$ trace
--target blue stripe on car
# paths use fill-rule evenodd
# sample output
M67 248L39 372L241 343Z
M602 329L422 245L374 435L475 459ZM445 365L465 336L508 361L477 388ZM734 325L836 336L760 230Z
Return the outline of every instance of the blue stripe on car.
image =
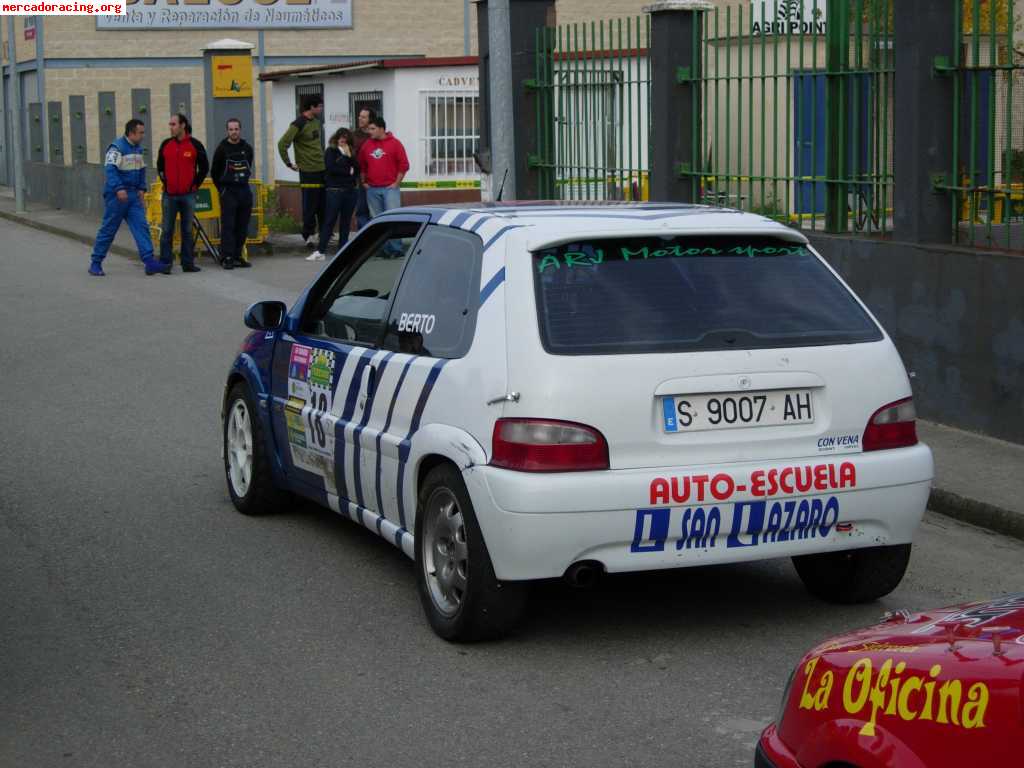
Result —
M449 361L445 360L438 360L431 368L426 378L414 411L408 434L399 446L399 461L397 483L397 499L400 525L403 530L406 526L406 520L403 495L405 469L410 451L412 437L418 430L426 404L443 367Z
M382 453L381 448L383 435L389 430L397 401L406 376L415 358L410 356L401 373L394 392L383 429L377 436L376 451L377 456L376 465L376 483L377 511L383 516L384 508L382 496Z
M482 307L487 300L496 289L504 282L506 274L504 266L487 282L480 294L479 304Z
M389 361L393 358L396 353L390 351L380 362L376 370L373 390L368 397L360 422L354 431L353 438L353 456L354 482L356 497L356 503L361 507L365 507L361 478L360 454L361 450L361 436L370 418L376 395Z
M516 228L520 228L524 225L507 225L503 227L484 244L483 251L485 252L501 237L508 231Z
M336 440L335 463L335 482L339 497L348 500L348 492L345 468L345 429L351 418L354 411L363 373L372 356L372 352L362 349L351 378L343 411L338 421L338 425L335 430Z

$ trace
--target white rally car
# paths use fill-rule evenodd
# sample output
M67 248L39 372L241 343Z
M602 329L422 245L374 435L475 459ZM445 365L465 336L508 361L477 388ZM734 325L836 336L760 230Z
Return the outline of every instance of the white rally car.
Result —
M927 504L933 471L931 451L917 441L910 383L893 343L859 300L799 233L759 216L698 206L648 205L541 205L400 209L377 218L333 259L289 311L280 301L256 304L245 314L250 333L229 374L224 399L224 456L229 491L238 510L251 514L279 508L291 493L314 499L376 532L414 558L422 603L433 629L446 639L472 639L509 630L524 607L527 582L564 576L580 584L597 574L671 568L790 556L810 593L842 603L871 600L894 590L906 570L913 536Z

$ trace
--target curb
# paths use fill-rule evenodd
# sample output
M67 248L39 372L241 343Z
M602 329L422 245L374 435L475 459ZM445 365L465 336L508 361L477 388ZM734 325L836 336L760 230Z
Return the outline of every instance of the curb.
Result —
M32 219L16 213L0 210L0 218L4 219L55 235L63 237L90 246L95 245L95 238L77 233ZM124 246L112 244L109 252L132 258L138 258L134 250Z
M1024 515L977 500L964 497L950 491L933 488L930 495L928 508L943 515L1001 534L1024 541Z
M29 217L8 211L0 210L0 218L41 231L75 241L91 247L95 244L95 237L78 233L56 226L35 220ZM262 244L249 246L249 252L259 256L272 256L276 253L284 254L289 253L293 250L286 247L277 251L269 241ZM137 260L138 256L136 249L114 243L110 248L108 253L112 253L132 259ZM295 248L294 253L302 253L302 249Z

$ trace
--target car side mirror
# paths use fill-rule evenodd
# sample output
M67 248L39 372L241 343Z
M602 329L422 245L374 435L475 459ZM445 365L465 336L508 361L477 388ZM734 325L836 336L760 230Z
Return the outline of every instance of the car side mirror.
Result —
M263 301L251 305L246 311L244 317L244 324L249 328L260 331L270 331L279 329L283 323L287 310L286 304L279 301Z

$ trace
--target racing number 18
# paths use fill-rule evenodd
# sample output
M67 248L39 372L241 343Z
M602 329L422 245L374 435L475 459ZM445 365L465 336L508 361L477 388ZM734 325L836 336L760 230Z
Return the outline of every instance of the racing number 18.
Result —
M306 415L311 437L316 444L323 449L326 445L326 437L322 421L323 416L327 410L327 399L325 394L321 393L314 393L311 398L310 403L311 407Z

